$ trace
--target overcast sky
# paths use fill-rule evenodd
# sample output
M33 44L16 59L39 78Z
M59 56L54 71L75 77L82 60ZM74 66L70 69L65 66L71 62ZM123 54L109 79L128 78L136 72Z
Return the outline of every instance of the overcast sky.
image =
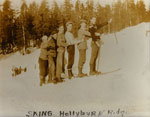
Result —
M116 1L118 0L95 0L93 1L98 2L102 5L105 6L107 4L111 4ZM17 9L21 6L22 0L9 0L12 1L12 7ZM28 3L26 4L29 4L34 1L36 1L36 3L40 4L42 0L24 0ZM142 0L145 2L147 9L149 5L150 7L150 0ZM56 0L58 4L62 4L64 0ZM47 0L50 5L51 5L54 0ZM4 1L5 0L0 0L0 6ZM86 2L86 0L79 0L82 2ZM73 4L76 0L71 0ZM135 2L137 1L139 0L135 0Z

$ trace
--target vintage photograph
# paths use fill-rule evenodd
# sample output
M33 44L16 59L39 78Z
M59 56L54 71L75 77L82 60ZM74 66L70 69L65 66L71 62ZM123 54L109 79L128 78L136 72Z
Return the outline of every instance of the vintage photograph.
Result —
M0 0L0 117L150 117L150 44L150 0Z

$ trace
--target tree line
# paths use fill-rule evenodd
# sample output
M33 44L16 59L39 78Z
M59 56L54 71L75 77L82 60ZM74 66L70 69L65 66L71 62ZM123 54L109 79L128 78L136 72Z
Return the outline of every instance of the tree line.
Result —
M0 7L0 44L3 54L8 53L13 51L13 48L17 48L17 50L21 50L23 47L27 48L31 46L31 42L35 45L39 45L41 40L39 39L44 35L45 35L49 36L53 30L57 29L59 23L64 23L64 26L67 21L72 21L74 25L73 30L74 35L77 36L77 31L79 27L79 23L80 19L84 19L89 23L91 18L94 16L97 18L97 23L100 24L106 22L111 18L112 18L112 23L108 26L106 26L100 30L102 34L103 33L110 33L114 32L119 31L127 27L136 25L142 22L150 22L150 6L147 10L144 3L142 0L140 0L135 3L134 0L125 0L123 1L119 0L116 2L112 3L112 5L107 5L103 6L99 4L94 5L94 0L87 0L85 4L80 1L81 0L76 0L75 4L72 4L70 0L64 0L64 4L58 5L56 1L54 0L52 5L50 6L47 1L48 0L42 0L41 5L37 4L34 0L30 5L27 5L26 1L22 0L22 4L19 10L13 9L11 5L11 1L9 0L5 0L3 4Z

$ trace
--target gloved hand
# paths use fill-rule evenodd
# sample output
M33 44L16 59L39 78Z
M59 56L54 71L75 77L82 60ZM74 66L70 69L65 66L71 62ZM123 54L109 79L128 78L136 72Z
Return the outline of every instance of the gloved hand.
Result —
M112 21L112 18L108 21L109 25Z

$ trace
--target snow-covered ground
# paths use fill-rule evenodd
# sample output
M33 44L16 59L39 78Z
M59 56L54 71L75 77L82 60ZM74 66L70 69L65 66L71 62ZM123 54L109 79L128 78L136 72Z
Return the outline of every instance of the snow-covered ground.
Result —
M81 109L86 111L91 110L116 109L121 108L122 110L126 110L128 114L137 116L144 115L150 116L150 75L149 56L150 52L149 46L150 34L146 37L146 31L149 30L149 23L143 23L136 26L127 28L121 31L116 33L118 44L116 42L114 34L102 35L102 40L105 42L101 49L100 55L100 59L99 70L105 73L120 68L120 70L115 72L97 76L92 76L84 78L76 78L69 80L68 79L63 83L56 85L52 84L48 84L41 87L39 85L39 72L38 65L39 49L30 54L23 56L19 54L21 53L16 53L0 61L0 117L5 115L10 116L25 116L28 111L39 110L81 110ZM18 66L27 67L27 71L13 78L11 72L12 66ZM88 42L87 59L86 63L84 67L84 72L89 73L89 64L91 48L90 47L90 39ZM78 51L76 51L76 57L74 67L74 73L77 74Z

